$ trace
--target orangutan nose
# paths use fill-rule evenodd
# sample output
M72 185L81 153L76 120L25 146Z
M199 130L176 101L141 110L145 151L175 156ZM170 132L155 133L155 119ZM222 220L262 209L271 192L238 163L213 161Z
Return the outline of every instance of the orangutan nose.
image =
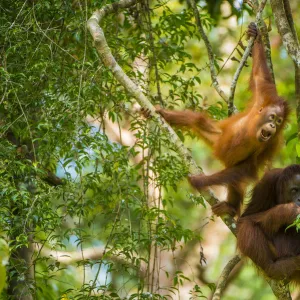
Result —
M270 122L270 127L273 128L275 128L275 124L271 123Z

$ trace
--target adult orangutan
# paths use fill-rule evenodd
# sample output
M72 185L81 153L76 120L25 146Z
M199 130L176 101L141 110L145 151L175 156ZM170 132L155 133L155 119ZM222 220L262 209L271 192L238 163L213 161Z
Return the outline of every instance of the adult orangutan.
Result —
M242 254L250 258L253 262L264 270L268 276L277 279L289 279L300 282L300 232L296 231L295 227L287 228L296 218L300 211L300 165L292 165L283 169L275 169L265 174L265 175L254 188L251 201L238 221L238 226L237 241L238 247Z
M172 111L160 108L156 110L169 124L177 126L188 127L195 131L197 135L212 147L215 157L224 163L225 169L210 176L198 175L189 177L190 183L199 190L204 187L215 185L228 185L228 191L227 202L221 202L213 206L213 212L217 215L228 213L232 215L239 213L244 191L248 182L256 178L258 169L271 159L281 144L282 137L281 133L289 113L289 109L287 103L278 95L270 73L268 69L261 37L255 24L251 23L248 28L248 35L255 37L254 47L252 52L253 60L252 73L250 79L250 88L253 93L251 105L243 112L232 116L227 119L220 121L214 121L203 113L188 110L184 111Z

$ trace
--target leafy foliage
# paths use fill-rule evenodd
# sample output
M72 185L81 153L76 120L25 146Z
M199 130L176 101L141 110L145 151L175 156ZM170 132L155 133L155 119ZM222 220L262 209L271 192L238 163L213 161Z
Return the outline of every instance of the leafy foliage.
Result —
M0 154L1 236L9 244L10 258L7 274L9 286L16 281L37 299L160 299L175 298L183 285L188 284L191 299L209 294L193 275L186 275L183 262L185 258L181 251L191 245L192 257L200 254L193 246L200 242L205 215L203 198L192 194L183 180L187 174L187 169L166 136L157 128L134 111L136 101L127 95L108 69L101 64L86 28L86 21L94 10L113 1L69 1L47 0L39 1L3 0L0 6ZM140 84L153 103L172 108L186 107L198 110L207 110L216 120L226 117L226 107L220 102L207 101L207 95L202 92L211 89L206 57L199 59L199 37L190 8L175 1L159 1L141 5L108 17L103 25L108 42L118 62L134 80ZM201 10L206 31L212 30L213 20L207 13ZM64 178L61 185L49 184L49 173ZM194 140L187 134L179 131L181 138L194 148ZM5 289L1 298L9 300L10 289ZM207 155L201 144L200 159ZM3 275L0 282L0 289L4 286ZM143 70L141 61L148 66ZM213 285L203 285L209 290ZM195 209L194 203L202 205ZM4 274L3 264L0 273Z
M288 229L292 227L295 227L297 232L300 230L300 215L298 215L295 221L290 225L285 229Z

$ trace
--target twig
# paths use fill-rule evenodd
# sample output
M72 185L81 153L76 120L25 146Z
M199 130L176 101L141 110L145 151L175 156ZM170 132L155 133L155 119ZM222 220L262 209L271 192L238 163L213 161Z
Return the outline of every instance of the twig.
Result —
M250 53L254 43L254 37L251 37L248 42L248 44L244 52L243 56L237 69L234 75L230 89L230 93L228 101L228 107L229 115L230 115L234 112L234 108L233 103L236 86L238 79L243 68ZM266 4L267 0L263 0L261 3L256 15L255 23L257 24L261 18L263 10Z
M221 299L221 296L225 287L229 276L234 267L241 261L241 259L239 255L237 255L229 261L226 265L221 274L218 281L212 300L217 300Z

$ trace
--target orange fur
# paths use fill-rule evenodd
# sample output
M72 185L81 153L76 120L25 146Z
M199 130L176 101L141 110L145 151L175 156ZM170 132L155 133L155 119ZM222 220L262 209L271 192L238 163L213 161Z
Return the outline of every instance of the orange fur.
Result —
M242 200L245 187L248 182L256 178L258 169L271 159L279 148L282 140L282 130L288 117L289 111L288 105L282 98L277 95L276 87L272 80L270 73L268 69L262 43L260 37L258 37L253 48L253 66L250 81L250 88L253 93L252 101L248 109L244 112L232 116L227 119L218 122L211 119L203 113L190 111L172 111L159 108L157 110L171 125L187 127L192 129L208 144L212 147L215 157L224 163L226 169L210 176L200 175L193 176L189 178L190 182L195 188L200 189L207 186L225 184L231 186L228 191L227 203L222 203L216 204L213 208L213 212L218 215L226 213L234 214L239 211ZM276 133L270 139L265 142L259 141L257 135L266 123L271 122L266 120L274 109L283 122L276 127Z

